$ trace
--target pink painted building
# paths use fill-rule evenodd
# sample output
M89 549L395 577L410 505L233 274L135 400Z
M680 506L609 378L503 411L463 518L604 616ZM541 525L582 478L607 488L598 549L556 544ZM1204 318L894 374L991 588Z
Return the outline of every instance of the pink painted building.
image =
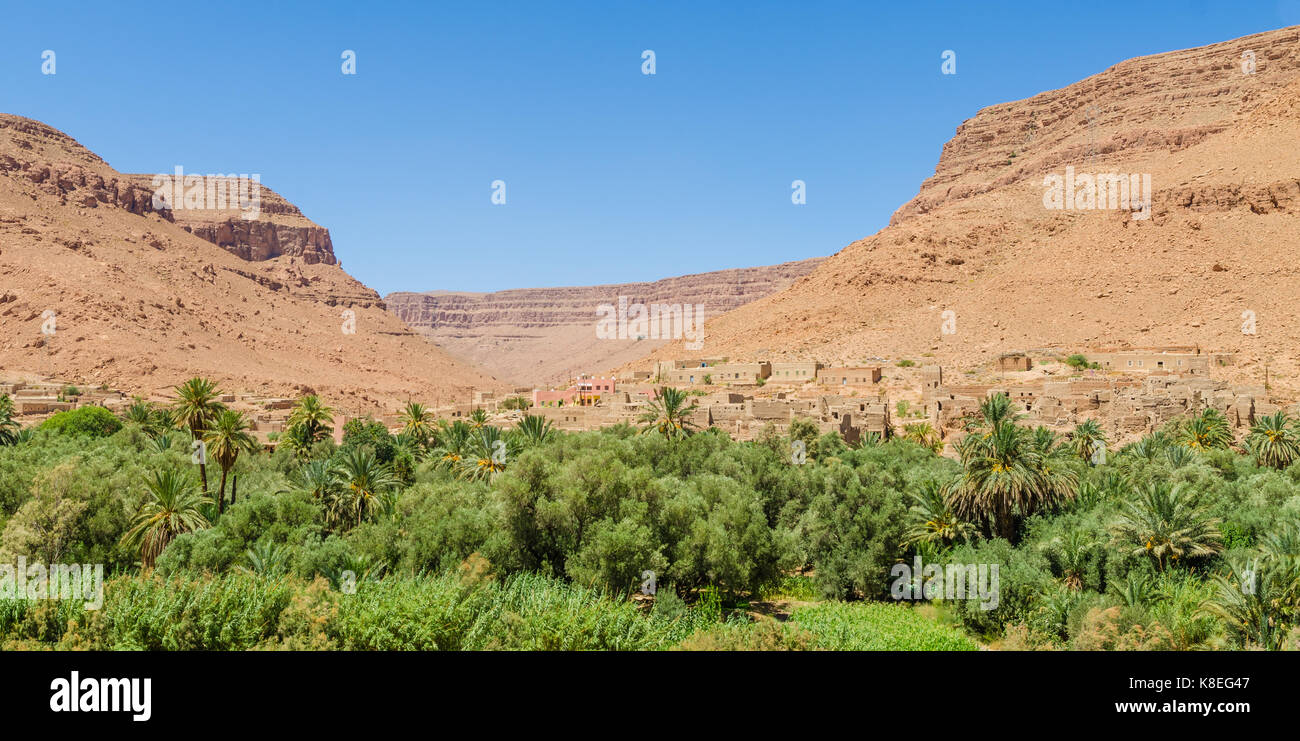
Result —
M534 407L547 407L576 405L585 406L590 405L604 396L611 395L616 391L616 380L612 377L585 377L577 380L575 384L566 389L552 389L548 390L534 389L532 400Z

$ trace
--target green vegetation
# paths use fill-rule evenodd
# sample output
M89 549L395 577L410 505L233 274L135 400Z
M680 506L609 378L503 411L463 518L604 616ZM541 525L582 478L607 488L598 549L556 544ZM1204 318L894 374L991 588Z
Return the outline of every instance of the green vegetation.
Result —
M1079 354L1073 354L1066 358L1064 362L1067 365L1077 370L1100 369L1099 363L1089 363L1085 355Z
M915 367L916 363L909 359L903 359L896 362L896 366L905 368L910 367Z
M852 446L807 420L794 420L785 436L770 427L753 442L735 443L719 430L691 428L691 396L663 387L639 430L626 424L595 432L563 433L534 416L505 431L480 418L447 422L409 404L397 435L372 419L349 420L340 444L309 426L330 413L317 403L299 401L301 435L269 452L243 443L246 419L219 406L215 386L194 378L168 416L139 401L111 426L61 422L18 435L0 398L0 558L106 564L105 609L85 612L78 601L0 600L0 647L175 649L897 649L970 650L981 640L1010 648L1140 649L1286 648L1300 645L1300 465L1294 456L1295 426L1285 415L1260 419L1239 452L1216 413L1174 423L1101 459L1091 455L1101 432L1082 425L1067 436L1020 426L1006 397L987 399L958 448L960 462L936 456L922 428ZM928 564L998 565L999 599L990 610L971 600L895 604L893 568L920 557ZM197 429L233 494L223 509L225 483L206 491L187 438ZM754 616L755 601L785 603L786 623ZM653 601L639 596L648 571L658 584ZM89 406L63 420L102 417Z
M532 402L528 399L522 396L513 396L505 398L501 401L500 408L504 410L515 410L524 411L532 407Z
M111 412L103 407L87 406L54 414L41 425L41 429L49 430L60 434L102 437L111 435L122 428L122 422Z

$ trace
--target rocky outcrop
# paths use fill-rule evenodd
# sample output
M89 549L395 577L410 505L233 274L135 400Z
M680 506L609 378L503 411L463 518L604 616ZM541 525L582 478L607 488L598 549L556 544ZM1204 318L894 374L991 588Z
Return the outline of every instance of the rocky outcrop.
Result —
M474 390L502 388L494 378L453 358L386 311L379 295L344 272L335 261L327 232L270 190L262 189L259 219L243 223L238 212L153 209L152 176L120 174L71 138L30 119L0 114L0 344L0 377L59 377L89 388L105 385L146 396L169 397L175 385L197 374L214 379L228 392L290 397L311 386L342 414L389 411L411 397L430 403L467 398Z
M284 255L299 257L309 264L321 263L332 264L336 262L328 229L317 226L298 226L277 224L268 220L245 220L237 216L218 222L186 222L183 210L177 223L192 234L223 248L245 260L261 261Z
M944 145L933 177L922 183L918 195L897 210L890 224L899 224L941 206L995 190L1070 165L1082 167L1090 160L1138 159L1146 155L1166 155L1192 148L1246 118L1261 101L1271 101L1293 80L1300 67L1300 28L1291 28L1197 48L1131 59L1062 89L1046 91L1029 99L989 106L959 126L953 138ZM1253 52L1256 72L1244 75L1241 66L1244 53Z
M1294 249L1300 239L1300 108L1300 27L1290 27L1205 46L1126 60L1068 87L986 107L961 125L943 147L934 173L881 231L850 244L787 289L711 320L706 327L708 354L741 358L798 359L852 363L864 358L911 359L973 369L1014 348L1055 348L1069 353L1096 344L1146 346L1191 345L1237 354L1235 366L1212 368L1217 381L1270 384L1300 396L1300 365L1293 350L1300 341L1294 306L1300 301ZM1112 173L1149 182L1151 211L1074 197L1069 205L1051 192L1072 170L1075 184ZM654 351L658 358L693 357L678 343Z

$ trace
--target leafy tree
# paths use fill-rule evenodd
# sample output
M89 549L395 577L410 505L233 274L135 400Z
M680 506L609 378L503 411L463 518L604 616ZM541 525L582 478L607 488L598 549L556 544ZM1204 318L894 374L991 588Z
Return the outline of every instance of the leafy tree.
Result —
M510 396L501 401L500 408L504 410L517 410L524 411L532 407L532 402L524 396Z
M123 544L140 554L142 565L147 569L152 567L157 558L171 541L179 535L208 527L209 523L201 512L202 505L211 503L210 499L202 495L186 475L171 469L164 469L146 480L147 499L130 530L123 536Z
M40 428L64 435L77 435L95 437L106 437L115 433L122 428L122 421L104 407L94 406L88 406L56 413L42 423Z
M391 463L397 451L395 441L384 424L370 417L351 419L344 426L342 448L368 447L372 450L378 462L384 464Z

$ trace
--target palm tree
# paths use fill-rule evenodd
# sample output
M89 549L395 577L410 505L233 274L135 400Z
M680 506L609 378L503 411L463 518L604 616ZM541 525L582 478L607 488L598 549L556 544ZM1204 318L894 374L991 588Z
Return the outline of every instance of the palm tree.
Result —
M1107 589L1125 606L1130 607L1144 607L1153 598L1153 580L1149 575L1136 569L1130 569L1127 573L1123 582L1112 581Z
M1189 420L1179 431L1177 440L1181 445L1196 450L1222 449L1227 448L1233 443L1233 437L1227 420L1221 412L1212 408L1207 408L1199 415Z
M909 494L914 504L909 509L911 524L905 536L904 544L909 545L927 542L948 545L954 542L968 540L974 532L974 526L955 515L940 486L931 479L921 482L916 491Z
M378 462L373 453L366 447L348 449L341 460L340 471L345 490L347 510L355 516L355 523L360 524L365 517L372 513L381 495L400 484L388 466Z
M426 446L433 429L434 415L422 404L416 402L408 401L399 416L399 421L403 423L402 432L410 435L422 446Z
M904 439L926 448L937 454L942 452L944 444L939 435L928 421L904 424Z
M210 499L199 492L188 477L178 471L167 469L155 474L146 484L149 497L141 509L132 526L122 538L123 545L133 550L139 550L144 568L151 568L158 557L169 543L178 535L208 527L209 523L200 511L203 506L212 503Z
M985 425L991 428L1005 421L1015 421L1021 415L1013 413L1011 401L1005 393L997 393L979 404L979 416Z
M195 377L176 387L177 397L172 406L172 416L174 423L189 429L193 440L201 440L205 431L220 411L226 408L218 400L222 393L214 382L200 377ZM202 491L206 495L208 488L206 473L206 462L199 462Z
M525 414L513 430L513 435L521 446L532 446L544 444L554 438L555 432L552 423L542 416Z
M1179 445L1174 445L1164 449L1164 458L1166 463L1173 469L1178 469L1195 461L1197 456L1193 449Z
M289 476L290 487L287 491L309 494L321 507L327 528L332 531L343 529L351 519L349 510L350 490L345 490L342 470L329 459L323 459L305 462Z
M162 432L152 439L154 450L159 453L166 453L170 450L173 440L172 435L167 432Z
M485 410L481 408L475 408L471 413L469 417L470 425L473 429L477 429L483 427L488 420L488 416Z
M291 491L303 492L319 500L325 500L331 492L341 488L341 473L337 465L327 459L310 461L301 465L290 477Z
M1269 566L1260 567L1237 560L1227 560L1228 573L1211 575L1215 593L1201 605L1201 612L1221 618L1226 629L1240 646L1278 650L1287 634L1277 608L1283 600L1275 570Z
M1078 475L1071 467L1074 462L1073 454L1065 444L1057 445L1057 435L1045 427L1039 426L1034 429L1032 435L1033 445L1040 455L1039 469L1048 498L1047 507L1055 507L1061 502L1074 500L1078 497L1080 483Z
M245 564L236 566L240 570L247 573L271 576L278 576L287 572L290 553L285 546L272 543L268 538L262 538L244 553Z
M468 452L469 440L472 431L468 424L460 420L456 420L441 431L438 436L438 445L433 452L438 466L445 469L456 470Z
M1280 470L1286 468L1300 456L1300 434L1285 412L1279 411L1274 414L1260 417L1252 427L1245 441L1245 447L1255 458L1258 466L1268 466Z
M488 479L505 470L508 461L518 450L517 445L512 444L511 440L502 435L500 429L492 426L486 426L473 431L469 438L466 456L459 462L460 477L472 480Z
M1162 431L1156 431L1144 436L1139 440L1126 446L1122 449L1121 454L1145 458L1149 461L1154 461L1157 455L1171 444L1170 436Z
M20 427L19 423L13 419L15 409L12 401L8 394L0 394L0 445L9 445L17 442L18 431Z
M1124 503L1119 519L1111 529L1119 539L1136 544L1132 552L1137 555L1146 555L1152 558L1158 570L1164 572L1168 564L1193 557L1209 556L1221 550L1221 537L1216 520L1207 516L1204 509L1197 506L1190 488L1185 484L1171 485L1167 482L1153 482L1144 490L1139 491L1137 500Z
M289 429L297 428L297 434L289 436L290 443L301 453L317 442L331 436L333 422L332 409L322 403L316 394L306 394L298 399L286 422Z
M657 391L654 399L649 401L645 412L637 420L648 425L641 432L656 431L672 440L689 435L697 426L688 418L698 409L698 404L693 401L687 404L688 394L674 387L662 386Z
M966 519L982 521L1001 537L1012 540L1017 530L1017 520L1043 508L1056 505L1059 494L1050 485L1042 471L1044 456L1033 443L1026 430L1009 421L1001 421L985 434L973 433L966 436L958 447L963 463L963 473L949 485L948 496L956 514Z
M123 418L127 422L137 424L148 436L153 437L159 433L159 417L153 404L137 396L123 414Z
M205 441L209 452L221 468L221 474L218 499L218 513L224 513L224 492L228 474L235 464L241 451L256 452L259 446L257 440L247 432L253 427L243 413L227 409L220 413L205 434Z
M1043 549L1060 572L1066 587L1073 591L1080 591L1084 585L1084 580L1092 554L1098 549L1099 544L1090 533L1082 529L1072 529L1063 537L1059 536L1044 544Z
M1072 444L1075 455L1083 460L1092 462L1097 453L1105 450L1107 442L1106 435L1095 420L1087 420L1075 427L1072 436Z

